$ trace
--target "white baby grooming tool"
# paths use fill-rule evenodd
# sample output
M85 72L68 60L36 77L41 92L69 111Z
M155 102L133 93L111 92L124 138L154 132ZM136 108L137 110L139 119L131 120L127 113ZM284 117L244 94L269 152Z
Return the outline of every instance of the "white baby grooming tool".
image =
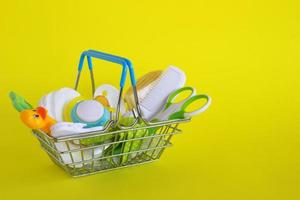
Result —
M163 72L162 70L158 70L156 71L152 71L139 78L136 83L136 88L138 95L139 99L144 99L146 95L150 92L154 85L156 84ZM132 109L135 108L135 103L134 92L132 87L130 87L126 92L124 96L124 99L127 105L127 109L131 112Z
M169 66L167 70L166 69L155 83L152 88L144 98L140 98L139 100L142 113L144 119L149 120L163 108L166 101L170 93L179 88L183 87L185 83L186 79L185 73L178 68L173 66Z

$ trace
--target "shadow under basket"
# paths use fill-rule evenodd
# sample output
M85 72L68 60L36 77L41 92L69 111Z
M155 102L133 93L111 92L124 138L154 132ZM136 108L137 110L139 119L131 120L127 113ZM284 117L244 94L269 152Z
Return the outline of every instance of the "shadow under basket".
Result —
M178 128L178 124L189 121L190 120L174 120L161 123L144 126L139 125L132 128L116 130L107 132L92 132L79 135L60 138L53 138L42 132L37 130L32 131L39 141L42 147L53 161L56 164L74 177L82 176L115 169L138 165L154 161L159 159L166 148L171 146L171 140L172 136L182 132Z

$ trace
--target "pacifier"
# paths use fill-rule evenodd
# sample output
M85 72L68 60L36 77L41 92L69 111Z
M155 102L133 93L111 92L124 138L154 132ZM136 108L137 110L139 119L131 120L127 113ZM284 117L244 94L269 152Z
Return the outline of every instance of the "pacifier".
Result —
M76 99L75 99L67 105L67 108L65 114L67 120L76 123L82 123L86 124L85 128L89 128L99 126L104 126L110 119L110 113L99 101L93 100L83 100L82 98L78 98Z

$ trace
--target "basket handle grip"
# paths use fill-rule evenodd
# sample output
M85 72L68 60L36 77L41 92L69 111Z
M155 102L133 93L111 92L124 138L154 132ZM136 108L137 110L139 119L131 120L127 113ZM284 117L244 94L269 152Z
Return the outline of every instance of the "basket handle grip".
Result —
M120 83L120 86L124 87L126 79L126 69L124 68L128 67L130 74L131 82L132 86L136 86L136 81L133 66L130 60L126 58L109 54L106 53L93 50L88 50L86 53L87 56L89 69L92 69L92 65L91 58L92 57L108 61L113 62L119 64L121 64L123 68L122 75Z
M85 57L87 57L89 71L90 71L92 83L93 91L94 94L95 86L94 81L93 70L92 57L104 60L122 65L122 72L120 82L120 87L123 88L125 84L126 80L127 67L129 69L130 73L131 82L132 86L136 86L136 81L133 67L131 63L128 59L113 55L93 50L87 50L89 51L85 51L81 54L78 66L78 73L76 82L75 87L76 90L78 87L80 76L83 66Z
M119 117L120 105L123 89L126 81L127 69L128 67L130 75L131 83L131 84L133 88L135 101L137 109L137 112L138 116L142 116L141 115L136 87L136 81L133 66L130 60L126 58L121 57L93 50L87 50L89 51L85 51L81 54L78 66L78 71L75 86L75 90L77 90L79 82L80 76L83 66L85 57L87 57L88 65L88 66L90 73L92 88L92 92L94 95L95 88L95 84L93 72L92 57L104 60L122 65L122 72L120 82L120 91L118 103L118 106L116 114L116 117L117 121Z

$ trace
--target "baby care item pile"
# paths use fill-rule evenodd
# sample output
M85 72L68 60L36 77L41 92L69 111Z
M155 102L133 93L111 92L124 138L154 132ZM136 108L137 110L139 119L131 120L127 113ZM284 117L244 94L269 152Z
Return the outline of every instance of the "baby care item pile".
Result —
M128 59L88 49L81 54L79 63L75 89L64 87L48 93L41 97L37 105L33 106L22 97L13 92L9 94L12 104L19 113L23 123L31 129L39 141L42 147L56 164L64 169L72 176L82 176L108 170L136 165L154 161L160 158L166 147L171 145L170 141L173 135L182 132L177 128L180 123L189 122L191 117L201 113L209 107L211 100L209 96L204 94L197 94L195 88L185 85L186 79L185 73L180 69L174 66L170 66L163 70L153 71L147 73L136 81L133 65ZM93 57L122 65L120 84L118 88L109 84L105 84L95 87L92 61ZM82 96L77 90L83 65L86 59L89 70L92 84L92 97ZM131 85L128 89L124 90L127 73L130 77Z

